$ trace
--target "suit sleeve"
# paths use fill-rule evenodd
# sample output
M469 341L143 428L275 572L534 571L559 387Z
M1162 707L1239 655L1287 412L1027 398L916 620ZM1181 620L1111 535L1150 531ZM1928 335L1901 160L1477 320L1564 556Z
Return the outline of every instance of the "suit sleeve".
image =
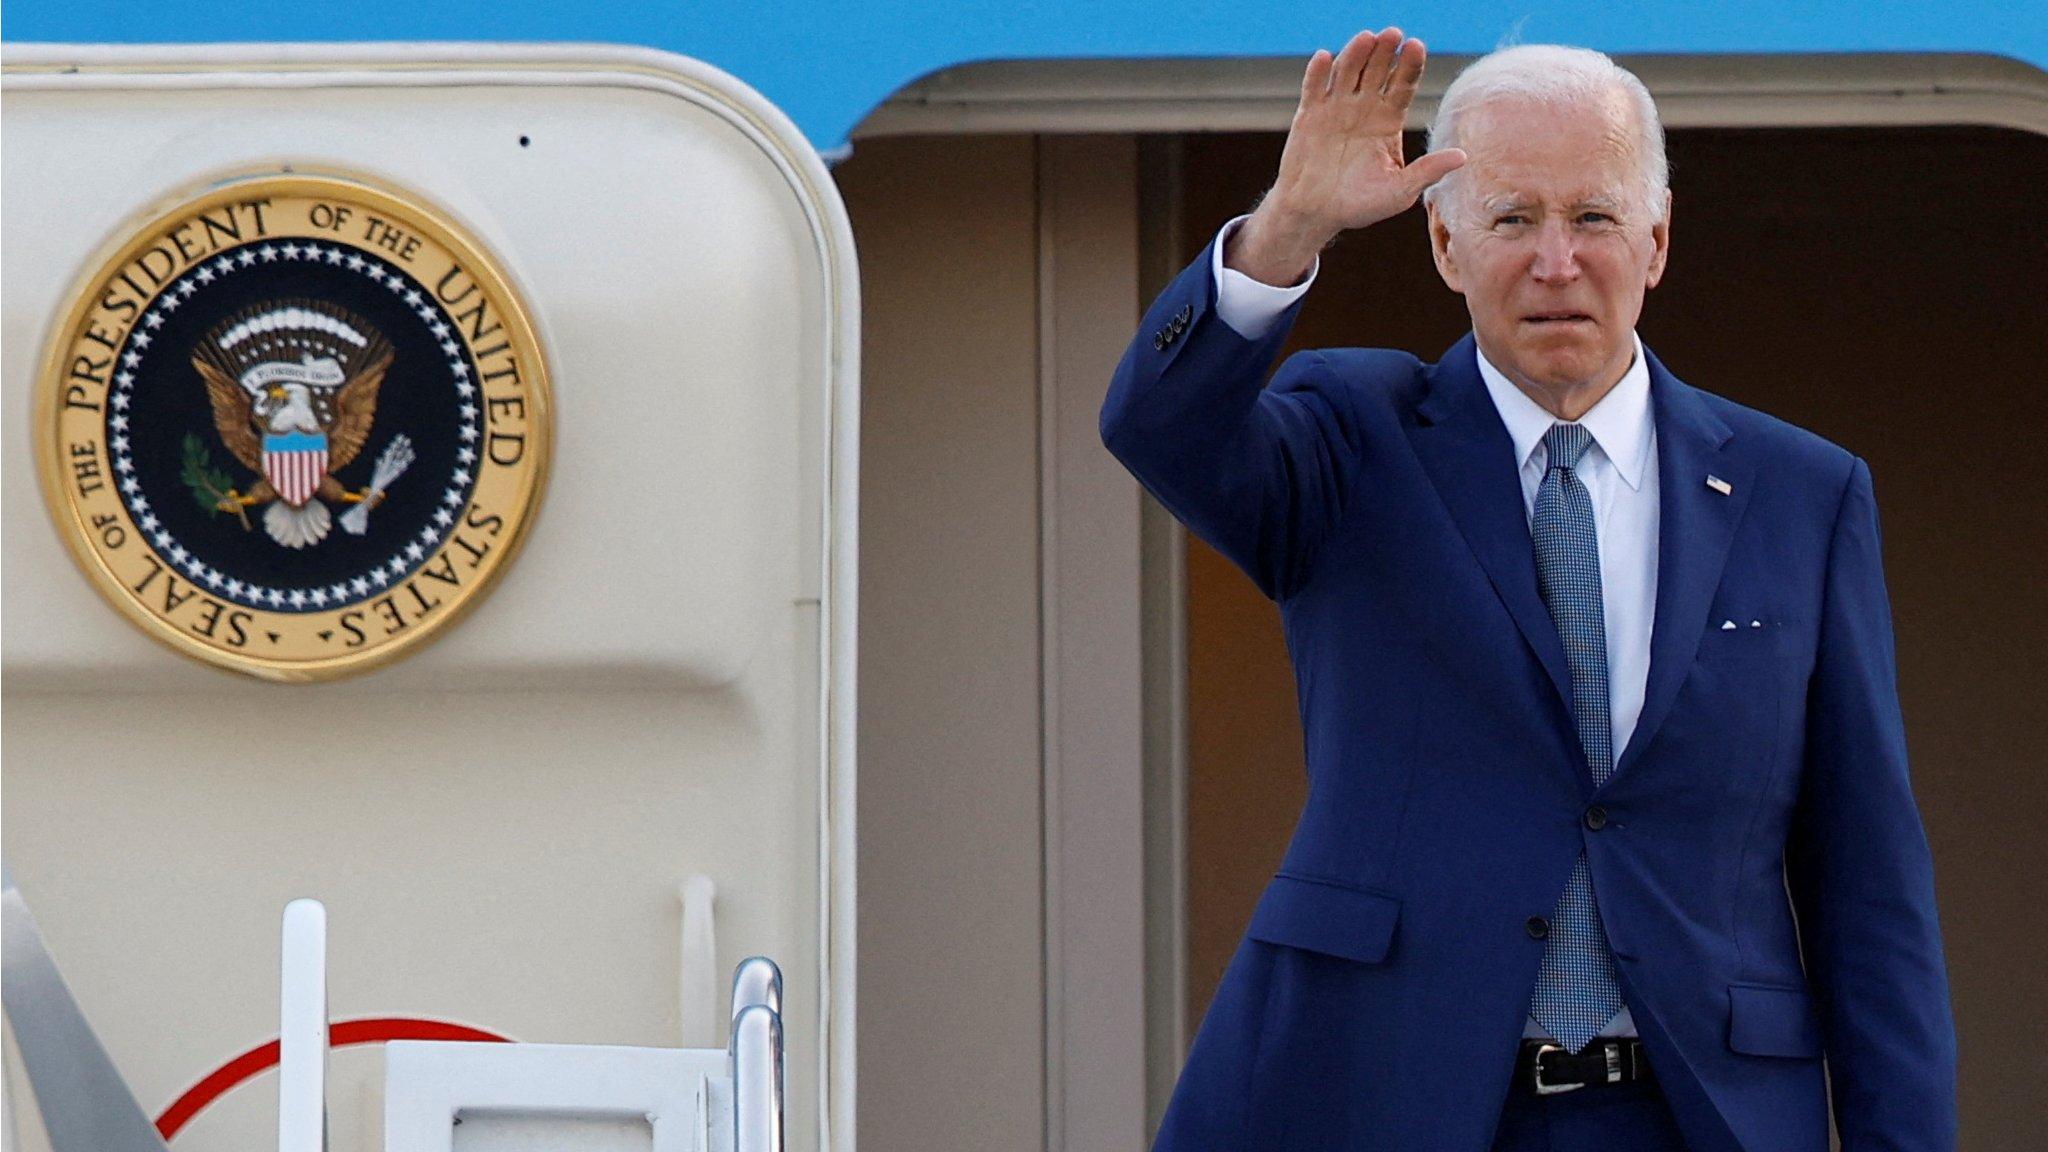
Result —
M1892 621L1882 567L1880 528L1869 469L1860 458L1854 461L1832 533L1815 670L1809 686L1805 771L1787 842L1787 881L1798 915L1808 981L1816 996L1829 1065L1835 1118L1843 1152L1954 1152L1956 1137L1956 1048L1929 847L1909 781L1903 719L1897 693Z
M1215 313L1214 240L1152 304L1116 369L1099 419L1103 444L1174 516L1242 569L1270 599L1283 599L1303 581L1311 559L1342 510L1350 466L1358 451L1358 433L1342 392L1319 352L1301 352L1287 358L1269 386L1260 386L1300 307L1298 299L1259 338L1246 339Z

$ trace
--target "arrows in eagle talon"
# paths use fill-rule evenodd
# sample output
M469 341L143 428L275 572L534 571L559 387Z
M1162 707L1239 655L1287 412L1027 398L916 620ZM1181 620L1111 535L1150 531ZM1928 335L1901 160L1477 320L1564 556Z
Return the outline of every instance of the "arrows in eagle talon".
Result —
M401 434L394 438L377 460L371 484L358 503L340 518L341 527L350 534L362 535L366 532L369 511L383 501L387 490L414 462L415 456L409 437Z

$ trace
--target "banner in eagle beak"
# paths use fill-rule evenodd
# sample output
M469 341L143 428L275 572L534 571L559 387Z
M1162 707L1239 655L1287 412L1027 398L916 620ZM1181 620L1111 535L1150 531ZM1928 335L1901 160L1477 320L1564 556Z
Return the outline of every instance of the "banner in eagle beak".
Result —
M318 489L327 472L328 442L325 436L300 433L265 436L263 451L263 473L288 505L295 508L303 506Z

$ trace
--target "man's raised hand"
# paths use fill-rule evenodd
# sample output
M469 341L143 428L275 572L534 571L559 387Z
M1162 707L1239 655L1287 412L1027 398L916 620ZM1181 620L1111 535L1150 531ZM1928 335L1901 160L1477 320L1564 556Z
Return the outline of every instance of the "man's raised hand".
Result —
M1404 38L1398 27L1376 33L1361 31L1334 57L1320 49L1307 62L1300 101L1289 131L1275 184L1225 252L1225 264L1267 283L1292 285L1306 273L1318 252L1341 231L1366 227L1407 210L1426 187L1466 162L1463 150L1445 149L1404 164L1402 131L1427 58L1422 41Z

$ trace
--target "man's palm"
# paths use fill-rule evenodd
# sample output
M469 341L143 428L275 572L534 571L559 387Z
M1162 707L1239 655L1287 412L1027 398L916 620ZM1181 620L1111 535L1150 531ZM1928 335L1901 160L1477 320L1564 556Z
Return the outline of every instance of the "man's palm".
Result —
M1285 196L1292 210L1325 226L1329 233L1365 227L1406 210L1427 186L1465 162L1462 150L1448 149L1404 163L1402 132L1425 64L1426 50L1419 40L1404 41L1397 27L1377 33L1359 32L1335 58L1320 50L1311 57L1304 76L1301 99L1284 149L1274 193Z

